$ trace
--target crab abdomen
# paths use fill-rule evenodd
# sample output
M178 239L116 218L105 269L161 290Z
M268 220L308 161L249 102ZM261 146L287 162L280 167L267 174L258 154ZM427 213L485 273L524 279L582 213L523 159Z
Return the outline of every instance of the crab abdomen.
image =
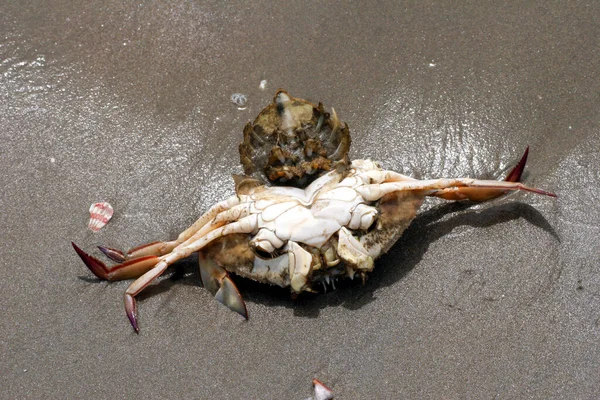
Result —
M418 192L394 193L385 196L378 201L366 201L353 186L360 187L360 181L351 176L331 180L333 172L312 183L320 189L311 192L311 187L307 189L264 187L246 198L253 203L253 208L258 218L257 230L252 234L239 234L226 236L217 240L203 251L227 270L241 276L262 282L285 287L290 285L289 255L282 250L288 242L296 243L313 256L306 278L308 290L315 283L327 281L332 277L353 276L360 268L353 259L344 259L344 255L340 253L338 232L345 227L345 240L348 233L363 247L366 254L374 260L389 249L401 235L415 216L423 200L423 194ZM355 185L347 185L352 180Z

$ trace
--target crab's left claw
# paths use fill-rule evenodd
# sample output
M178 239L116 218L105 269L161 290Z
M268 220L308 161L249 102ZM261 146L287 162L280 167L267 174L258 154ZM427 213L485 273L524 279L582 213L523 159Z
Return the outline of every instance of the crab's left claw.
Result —
M201 252L199 255L199 266L201 279L205 288L215 295L216 300L230 309L236 312L248 320L248 315L246 306L234 282L230 279L226 270L216 264L214 260L205 256Z
M80 248L73 242L71 242L74 249L78 255L90 271L98 278L102 280L109 280L109 272L105 264L101 261L85 252Z
M116 249L104 246L98 246L98 249L103 253L110 259L113 261L120 263L124 262L128 259L126 255L123 251Z
M118 249L112 248L105 246L98 246L98 249L106 255L110 259L118 263L122 263L128 260L149 256L161 256L168 253L176 246L176 242L152 242L131 249L126 253Z
M159 259L157 256L146 256L133 258L119 264L108 266L98 259L88 254L78 247L75 243L71 242L73 248L90 271L97 277L102 280L112 281L136 278L140 277L158 263Z

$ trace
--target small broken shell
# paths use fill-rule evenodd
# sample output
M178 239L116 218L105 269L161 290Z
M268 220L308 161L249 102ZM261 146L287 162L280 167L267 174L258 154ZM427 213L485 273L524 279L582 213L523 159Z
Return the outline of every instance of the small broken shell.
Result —
M112 217L114 211L112 206L106 202L99 202L91 205L89 210L90 214L90 220L88 226L88 228L94 232L98 231L102 228L109 222Z
M317 379L313 379L312 384L313 382L314 392L314 396L307 399L305 400L331 400L335 397L333 397L333 392L326 386L318 380Z

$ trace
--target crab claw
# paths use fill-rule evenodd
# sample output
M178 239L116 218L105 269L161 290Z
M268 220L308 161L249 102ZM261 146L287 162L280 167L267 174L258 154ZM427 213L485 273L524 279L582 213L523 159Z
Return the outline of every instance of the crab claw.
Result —
M74 249L84 263L93 274L97 277L102 280L109 280L109 272L105 264L101 261L94 257L89 255L82 250L73 242L71 242Z
M130 259L122 263L111 266L106 266L103 262L81 250L76 244L72 242L72 245L76 252L91 272L97 277L102 280L106 280L111 281L127 279L138 278L158 263L159 259L157 256L144 256Z
M447 200L468 200L481 202L494 199L503 195L512 189L504 189L500 187L496 188L486 187L458 187L456 188L450 188L439 190L432 194L432 195L443 198ZM506 182L519 182L525 167L527 161L529 150L529 145L526 149L520 160L515 167L511 169L503 181ZM540 194L555 197L555 194L538 189L528 188L526 190Z
M125 253L124 253L120 250L103 246L98 246L98 249L107 256L107 257L113 261L120 263L124 262L127 258Z
M235 284L229 277L227 271L223 268L217 265L215 261L201 253L199 255L199 267L202 282L205 288L215 295L216 300L230 309L236 312L248 320L248 315L246 306Z
M510 170L506 177L505 177L504 181L511 182L519 182L521 178L523 172L527 161L529 150L529 145L526 149L520 160L514 168Z
M104 246L98 246L99 250L103 252L110 260L121 263L131 259L144 257L145 256L160 256L171 251L175 246L175 242L160 242L158 241L149 243L133 248L126 253L120 250Z

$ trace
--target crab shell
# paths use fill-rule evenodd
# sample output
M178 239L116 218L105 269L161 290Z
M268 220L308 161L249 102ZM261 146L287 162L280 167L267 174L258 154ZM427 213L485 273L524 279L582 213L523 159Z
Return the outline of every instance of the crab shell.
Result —
M350 165L347 156L351 142L348 125L339 119L334 109L330 113L326 112L322 104L316 105L308 101L292 97L283 90L279 90L275 95L272 103L262 110L252 123L248 122L244 129L242 142L239 147L240 159L246 175L273 185L304 187L324 173L337 168L344 168Z

